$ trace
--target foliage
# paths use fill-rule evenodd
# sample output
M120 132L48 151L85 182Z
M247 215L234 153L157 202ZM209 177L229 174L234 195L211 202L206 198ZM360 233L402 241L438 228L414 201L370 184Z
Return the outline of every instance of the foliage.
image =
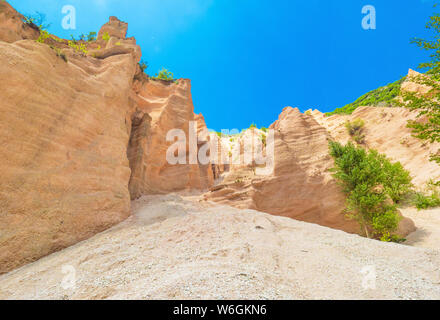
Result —
M379 88L365 94L359 98L354 102L347 105L341 108L338 108L332 112L325 114L329 116L336 114L352 114L358 107L365 106L396 105L395 98L399 95L400 91L401 84L405 81L406 77L403 78L395 82Z
M142 71L142 72L146 72L145 71L148 67L148 63L143 61L141 61L140 63L139 61L139 66Z
M419 210L431 208L438 207L440 206L440 196L438 193L434 193L430 195L427 195L421 192L419 192L415 194L414 204Z
M77 44L80 40L76 40L74 36L75 35L71 35L71 40L70 40L73 44Z
M68 43L69 47L73 48L75 51L83 54L86 55L88 54L87 46L83 43L76 42L72 40L69 40Z
M39 39L38 37L37 42L41 43L45 43L46 39L47 39L51 36L47 30L50 26L50 24L45 24L46 18L45 14L38 12L34 13L36 14L24 16L23 21L24 23L37 30L40 32Z
M346 211L349 218L358 221L366 236L380 239L384 241L399 241L398 237L392 235L397 229L401 217L398 213L396 206L390 199L399 199L411 186L411 180L409 174L401 165L393 164L383 155L374 150L367 151L349 142L345 147L336 142L330 142L329 145L331 155L335 160L334 176L339 182L347 196L347 206Z
M440 193L439 189L440 185L439 182L435 182L431 180L427 183L427 188L426 192L418 192L414 194L413 203L419 210L431 208L438 207L440 206Z
M257 129L257 125L254 123L252 123L249 128L250 129Z
M50 35L48 31L44 29L40 29L40 33L39 37L36 41L40 43L45 43L46 39L47 39L51 36Z
M365 135L364 131L365 123L362 119L358 118L353 121L354 122L347 121L345 125L348 133L358 144L364 144L365 142Z
M50 24L45 24L46 19L46 15L42 13L38 12L34 13L36 14L30 15L25 15L23 19L23 22L28 25L35 29L41 30L50 28Z
M102 40L107 41L111 40L110 39L110 36L108 32L105 32L102 37Z
M268 129L266 127L262 127L261 130L266 133L267 133Z
M89 34L85 37L87 37L87 41L89 42L96 41L96 37L97 33L95 32L89 32Z
M153 79L159 80L170 81L174 81L174 77L173 73L164 68L161 69L158 74L157 73Z
M267 136L264 134L261 135L261 140L264 147L268 146L267 145Z
M417 138L431 143L440 142L440 103L438 99L440 98L440 84L432 78L428 76L424 77L417 77L412 81L431 87L430 91L425 96L415 92L406 92L402 94L405 106L410 109L418 111L418 120L408 121L408 127L412 129L413 136ZM438 150L436 154L431 154L431 160L440 164L440 150Z
M418 120L409 122L407 126L413 130L413 135L420 139L431 143L440 142L440 86L439 82L440 78L440 14L434 14L427 23L426 28L434 32L433 40L426 40L418 38L412 39L412 43L416 44L421 49L430 52L430 61L419 65L419 69L428 69L426 74L411 78L412 82L428 87L429 92L423 94L416 92L402 92L403 101L403 105L412 110L418 111ZM436 153L431 155L431 160L440 164L440 148Z
M384 182L383 185L388 196L392 199L394 203L398 203L402 201L411 191L413 186L412 183L412 178L409 172L406 170L404 168L400 162L392 163L387 160L382 162L384 175L383 178Z

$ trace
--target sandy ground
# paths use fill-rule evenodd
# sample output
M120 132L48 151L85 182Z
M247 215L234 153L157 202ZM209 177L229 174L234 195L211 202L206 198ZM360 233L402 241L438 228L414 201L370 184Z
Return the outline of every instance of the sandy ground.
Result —
M133 216L123 223L90 239L0 277L0 299L282 299L440 299L440 251L379 242L314 225L252 211L185 200L175 195L142 198L134 203Z
M418 230L408 236L406 244L419 247L425 248L440 249L440 208L426 210L420 211L414 208L401 209L402 213L405 217L411 218L415 223Z

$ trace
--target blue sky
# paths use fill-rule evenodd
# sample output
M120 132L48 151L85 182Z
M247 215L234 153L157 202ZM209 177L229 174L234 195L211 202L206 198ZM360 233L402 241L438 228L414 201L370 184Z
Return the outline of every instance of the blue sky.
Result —
M271 0L60 0L8 0L16 9L25 14L31 14L38 11L46 14L47 21L52 24L48 31L63 37L96 31L113 15L129 23L129 36L135 36L143 52L143 59L149 63L148 73L154 74L162 67L168 68L176 77L191 78L195 111L204 113L209 128L217 130L248 127L252 123L262 126L268 126L274 121L285 106L299 107L303 111L313 107L322 111L330 111L353 101L366 92L396 80L405 75L409 68L416 68L419 63L426 60L428 55L410 43L410 38L416 36L427 36L425 25L429 16L434 12L432 0ZM366 5L374 5L377 12L377 30L362 30L362 8ZM64 5L72 5L76 7L77 27L75 31L62 29L61 23L63 16L61 10Z

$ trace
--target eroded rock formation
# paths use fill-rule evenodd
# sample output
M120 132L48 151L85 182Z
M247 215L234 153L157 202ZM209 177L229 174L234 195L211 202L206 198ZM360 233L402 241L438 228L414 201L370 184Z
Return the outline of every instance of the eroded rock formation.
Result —
M134 38L126 38L128 25L113 16L100 30L97 41L87 43L87 51L76 50L65 40L52 37L44 44L35 42L39 31L22 21L22 17L5 2L0 3L0 157L0 274L88 238L126 219L130 213L130 200L146 195L212 189L201 198L241 208L248 208L318 224L354 233L359 233L359 224L344 217L345 198L329 171L334 163L328 153L328 142L331 138L345 143L349 138L343 126L347 120L360 117L366 120L366 144L403 163L413 174L416 184L423 184L430 178L440 178L437 166L428 160L430 148L411 137L406 121L416 115L404 109L359 108L352 116L327 117L316 111L308 115L290 107L283 110L279 118L270 128L274 130L274 140L268 139L267 133L254 128L234 137L220 137L207 131L204 116L194 114L190 80L164 81L151 79L140 69L141 50ZM167 160L167 151L174 141L167 141L167 133L176 129L182 131L187 139L186 164L172 165ZM264 157L273 149L275 158L265 167L255 162L243 163L248 153L262 147ZM210 163L190 162L191 153L209 150ZM415 229L410 219L403 219L399 233L404 236ZM195 151L190 148L190 138L195 137ZM247 151L244 145L250 142L252 149ZM232 158L232 163L222 162L227 158Z
M167 166L163 152L167 148L165 138L167 130L174 128L188 129L188 121L195 119L188 80L182 80L178 84L153 81L140 74L139 62L141 51L134 38L126 38L127 25L113 17L102 29L96 42L86 44L89 52L81 52L70 47L65 39L49 38L46 45L29 39L38 38L38 32L22 22L22 17L6 3L0 2L0 11L0 157L0 274L88 238L124 220L130 213L130 200L146 193L175 191L208 187L211 182L207 169L200 170L198 165L175 167ZM101 38L106 31L110 37L108 41Z
M359 226L352 221L348 221L341 212L344 206L344 197L328 170L334 165L328 153L328 132L313 119L304 115L297 109L289 108L285 108L277 121L270 128L275 130L274 145L274 159L273 172L268 175L264 174L258 174L256 169L252 166L240 167L232 166L230 171L225 174L224 180L205 195L204 199L232 205L239 208L249 208L273 214L319 224L355 233L359 231Z
M410 130L406 126L408 120L415 117L415 114L401 108L360 108L351 116L338 116L326 117L318 111L303 115L298 109L289 107L284 110L277 121L270 128L275 130L274 166L271 174L259 174L254 166L231 166L226 170L218 170L223 179L206 194L203 199L231 205L238 208L249 208L277 215L290 217L299 220L318 224L352 233L360 233L359 224L346 218L343 213L345 206L345 197L329 171L334 166L333 159L329 156L328 145L329 140L337 140L344 143L348 142L350 138L346 131L345 124L347 120L360 117L367 120L367 144L385 154L395 161L400 161L412 173L416 184L424 184L431 178L440 177L437 165L429 161L428 149L436 147L424 145L411 136ZM415 230L414 223L409 219L403 218L397 232L404 237ZM223 152L233 149L226 139L221 143ZM263 133L254 130L259 135Z
M136 198L143 194L161 194L184 190L205 189L213 185L213 174L208 165L190 164L188 155L186 164L170 164L167 160L167 150L175 141L165 141L169 130L182 130L187 138L187 145L186 149L189 154L190 122L197 123L200 128L206 127L203 118L195 116L191 93L191 80L181 79L176 83L161 81L137 81L134 85L136 94L135 99L137 110L143 114L148 114L151 118L150 128L143 142L142 152L133 164L142 168L131 178L136 181L136 186L132 192L132 198ZM191 134L197 139L197 132L192 130ZM206 142L201 141L201 146Z

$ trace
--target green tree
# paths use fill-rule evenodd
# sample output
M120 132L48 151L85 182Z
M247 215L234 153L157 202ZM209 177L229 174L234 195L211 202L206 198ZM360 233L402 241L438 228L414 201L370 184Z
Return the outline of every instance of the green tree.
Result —
M148 67L148 63L142 60L139 62L139 66L142 72L146 72L145 71Z
M89 32L89 34L87 36L87 41L89 42L96 41L96 37L97 33L95 32Z
M430 52L430 61L419 65L419 69L427 70L426 74L412 77L410 81L426 86L430 90L427 93L413 92L401 92L403 100L402 105L412 110L418 111L418 120L408 122L408 127L412 128L414 136L422 140L428 141L431 143L440 142L440 86L439 82L440 78L440 14L433 14L425 27L433 32L433 40L428 40L419 38L415 38L410 41L423 50ZM431 155L431 160L440 164L440 149L436 153Z
M357 147L351 142L344 146L337 142L330 142L329 145L331 155L335 160L334 176L338 181L347 197L347 205L346 212L348 217L359 222L362 230L368 238L378 238L384 241L399 241L400 239L392 234L397 230L399 222L401 218L392 199L400 199L404 193L408 192L411 186L411 179L408 172L399 164L393 164L383 155L374 150L367 151L363 148Z

